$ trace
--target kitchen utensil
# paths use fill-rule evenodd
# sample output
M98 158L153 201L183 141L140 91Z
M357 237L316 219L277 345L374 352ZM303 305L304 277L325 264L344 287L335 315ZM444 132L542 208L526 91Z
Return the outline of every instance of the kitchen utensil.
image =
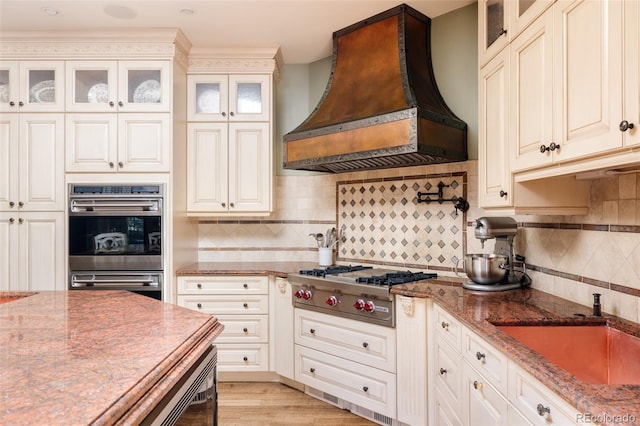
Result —
M324 242L324 238L323 234L319 233L310 233L309 236L312 236L316 241L317 245L319 248L323 246Z
M499 283L504 279L508 271L508 259L506 255L492 254L466 254L463 261L463 266L467 277L477 284L482 284L486 285ZM458 271L457 262L455 269L455 274L459 276Z

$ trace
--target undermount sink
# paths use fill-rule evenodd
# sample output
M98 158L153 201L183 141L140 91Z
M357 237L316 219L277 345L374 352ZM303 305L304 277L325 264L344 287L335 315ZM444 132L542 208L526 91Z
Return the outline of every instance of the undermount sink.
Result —
M581 380L595 384L640 384L640 338L634 336L607 325L497 325L498 328Z

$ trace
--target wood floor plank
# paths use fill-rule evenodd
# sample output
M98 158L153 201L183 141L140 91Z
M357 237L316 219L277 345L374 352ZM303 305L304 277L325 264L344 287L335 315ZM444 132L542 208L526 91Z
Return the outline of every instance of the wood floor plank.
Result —
M225 382L218 385L218 420L219 426L266 426L289 425L322 426L369 426L375 423L333 406L280 383L263 383Z

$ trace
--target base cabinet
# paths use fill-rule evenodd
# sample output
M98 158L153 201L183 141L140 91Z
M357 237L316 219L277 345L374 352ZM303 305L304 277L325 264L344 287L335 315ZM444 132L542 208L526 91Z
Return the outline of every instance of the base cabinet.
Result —
M429 332L434 342L434 353L430 369L433 392L430 402L431 423L439 425L501 425L505 426L524 425L577 425L577 412L558 396L495 348L466 327L434 302L432 320L429 324Z
M286 279L275 277L275 289L270 293L273 307L271 316L273 327L272 334L273 338L272 343L272 348L274 356L275 372L281 376L291 380L295 379L294 378L294 311L292 301L292 289L290 283Z
M225 329L215 341L218 348L218 364L220 372L260 372L269 371L269 276L237 276L180 276L177 280L178 290L177 305L216 316Z

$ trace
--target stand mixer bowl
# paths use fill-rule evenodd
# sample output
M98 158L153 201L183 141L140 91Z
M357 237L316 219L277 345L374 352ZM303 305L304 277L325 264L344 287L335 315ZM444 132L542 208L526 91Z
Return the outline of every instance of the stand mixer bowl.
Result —
M464 269L467 277L477 284L489 285L501 282L506 276L508 272L507 266L508 262L507 256L496 254L467 254L464 258ZM456 272L457 275L457 267Z

